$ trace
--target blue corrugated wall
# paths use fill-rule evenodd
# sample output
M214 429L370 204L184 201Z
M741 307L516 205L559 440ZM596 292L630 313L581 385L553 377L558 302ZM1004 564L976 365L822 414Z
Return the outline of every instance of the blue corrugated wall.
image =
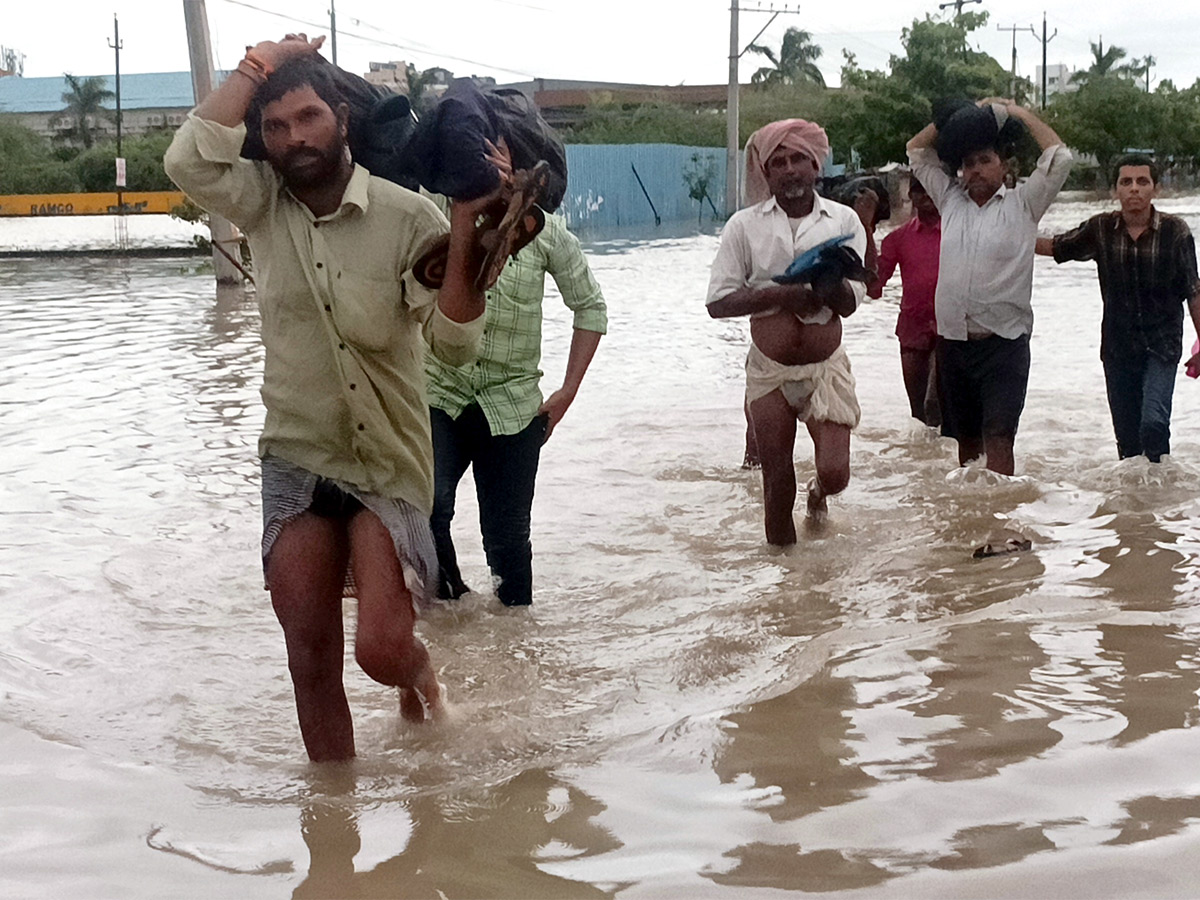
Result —
M560 210L573 230L602 229L617 227L655 225L655 209L663 223L698 222L702 205L691 198L683 173L697 167L692 156L698 156L701 170L707 160L712 160L714 174L708 187L712 203L703 201L703 222L722 221L724 211L726 152L724 148L686 146L671 144L630 144L626 145L567 145L568 189ZM840 174L845 168L826 159L824 171L826 175ZM646 189L644 194L634 174L634 167Z
M573 229L602 228L636 225L655 225L654 213L633 172L634 166L663 222L697 221L700 205L690 197L682 174L691 167L693 153L714 160L715 176L709 186L712 204L723 213L725 188L725 149L709 147L692 147L670 144L631 144L627 145L570 145L566 147L569 174L567 194L559 211ZM704 202L704 220L713 219L712 209Z

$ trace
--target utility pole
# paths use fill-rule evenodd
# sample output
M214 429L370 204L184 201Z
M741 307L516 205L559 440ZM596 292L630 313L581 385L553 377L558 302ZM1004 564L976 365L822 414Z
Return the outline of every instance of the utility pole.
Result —
M1018 32L1026 30L1024 27L1014 25L1008 27L997 25L997 30L1002 31L1009 30L1012 34L1012 46L1010 80L1009 99L1015 100L1016 75L1017 63L1016 36ZM1031 25L1027 28L1037 37L1036 32Z
M728 64L727 115L727 140L725 202L725 213L727 218L738 210L740 204L739 125L739 88L738 65L740 59L738 30L739 20L738 0L731 0L730 46Z
M337 66L337 33L335 4L334 0L330 0L330 7L329 11L330 19L331 49L332 63Z
M746 12L772 12L771 17L744 49L739 50L739 0L731 0L730 9L731 13L727 105L727 140L725 210L726 217L731 216L740 207L740 163L739 102L740 87L738 73L738 64L741 58L780 14L799 14L799 9L789 9L786 4L782 9L762 9L760 0L758 8ZM981 0L963 0L963 2L981 2Z
M116 108L116 132L117 156L121 157L122 143L121 83L120 78L120 51L124 47L119 37L119 24L117 14L114 12L114 37L109 42L109 46L114 49L115 61L115 86Z
M215 80L212 59L212 50L205 4L205 0L183 0L184 13L188 42L195 103L199 103L212 92ZM218 286L241 286L242 275L235 263L232 254L238 252L240 242L234 237L232 225L225 218L209 213L209 223L213 252L213 263Z
M1047 45L1057 34L1057 27L1054 34L1047 37L1047 23L1046 14L1044 11L1043 16L1043 24L1041 41L1042 43L1042 68L1041 91L1041 101L1040 105L1042 110L1046 109L1047 99Z
M126 183L122 150L122 122L120 68L120 54L123 44L119 37L119 24L117 14L114 12L114 38L108 42L110 47L114 49L115 61L116 148L115 173L115 182L117 189L117 207L122 215L124 207L123 198L123 189Z
M1143 60L1145 80L1145 89L1148 94L1150 91L1150 70L1151 66L1156 65L1157 61L1155 57L1151 55L1147 55Z

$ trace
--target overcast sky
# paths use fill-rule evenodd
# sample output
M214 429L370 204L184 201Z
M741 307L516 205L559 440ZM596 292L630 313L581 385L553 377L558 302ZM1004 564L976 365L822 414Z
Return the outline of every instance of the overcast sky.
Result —
M664 84L726 82L730 18L727 0L433 0L423 3L371 0L334 0L338 26L338 63L361 73L369 61L406 60L423 69L439 64L459 74L493 75L500 82L540 77ZM24 52L26 77L112 73L113 12L120 18L122 72L178 71L189 68L181 0L5 0L0 17L0 45ZM1048 10L1049 33L1059 32L1048 45L1048 61L1082 69L1090 60L1089 40L1124 46L1130 57L1155 56L1151 82L1167 77L1183 88L1200 76L1195 39L1200 33L1200 5L1182 0L1165 0L1151 5L1068 1ZM760 41L775 48L789 25L810 31L825 53L820 62L828 84L838 84L843 48L855 54L863 68L885 68L889 55L901 52L900 30L917 18L938 11L936 2L862 0L847 3L793 4L769 26ZM218 68L233 68L248 44L298 29L312 34L329 32L329 0L206 0ZM982 1L964 8L990 10L989 28L975 33L975 44L1009 67L1013 36L997 26L1026 28L1016 35L1018 74L1032 78L1040 61L1043 3ZM744 47L771 18L755 0L741 0L740 43ZM745 82L764 59L751 53L742 58L740 73Z

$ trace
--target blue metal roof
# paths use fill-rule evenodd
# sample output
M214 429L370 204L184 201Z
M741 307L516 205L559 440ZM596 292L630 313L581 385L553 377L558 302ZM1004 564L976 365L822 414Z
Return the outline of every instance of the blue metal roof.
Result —
M191 109L195 104L190 72L180 72L123 74L121 80L121 104L123 109L166 108ZM61 96L69 89L64 77L34 77L0 76L0 113L53 113L61 110L66 106ZM114 90L114 75L102 75L109 90ZM105 108L115 108L115 101L109 99ZM217 72L217 80L221 81L226 73Z

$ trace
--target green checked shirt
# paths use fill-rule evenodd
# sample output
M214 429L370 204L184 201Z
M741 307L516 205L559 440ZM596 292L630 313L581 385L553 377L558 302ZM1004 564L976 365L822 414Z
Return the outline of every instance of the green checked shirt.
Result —
M546 273L552 275L566 306L574 312L574 329L606 333L607 324L606 304L576 237L569 232L562 217L546 214L543 232L506 264L495 286L488 292L483 337L476 362L455 367L428 353L426 357L429 403L456 419L467 406L478 402L494 436L520 433L533 419L543 400L539 386L543 303Z

